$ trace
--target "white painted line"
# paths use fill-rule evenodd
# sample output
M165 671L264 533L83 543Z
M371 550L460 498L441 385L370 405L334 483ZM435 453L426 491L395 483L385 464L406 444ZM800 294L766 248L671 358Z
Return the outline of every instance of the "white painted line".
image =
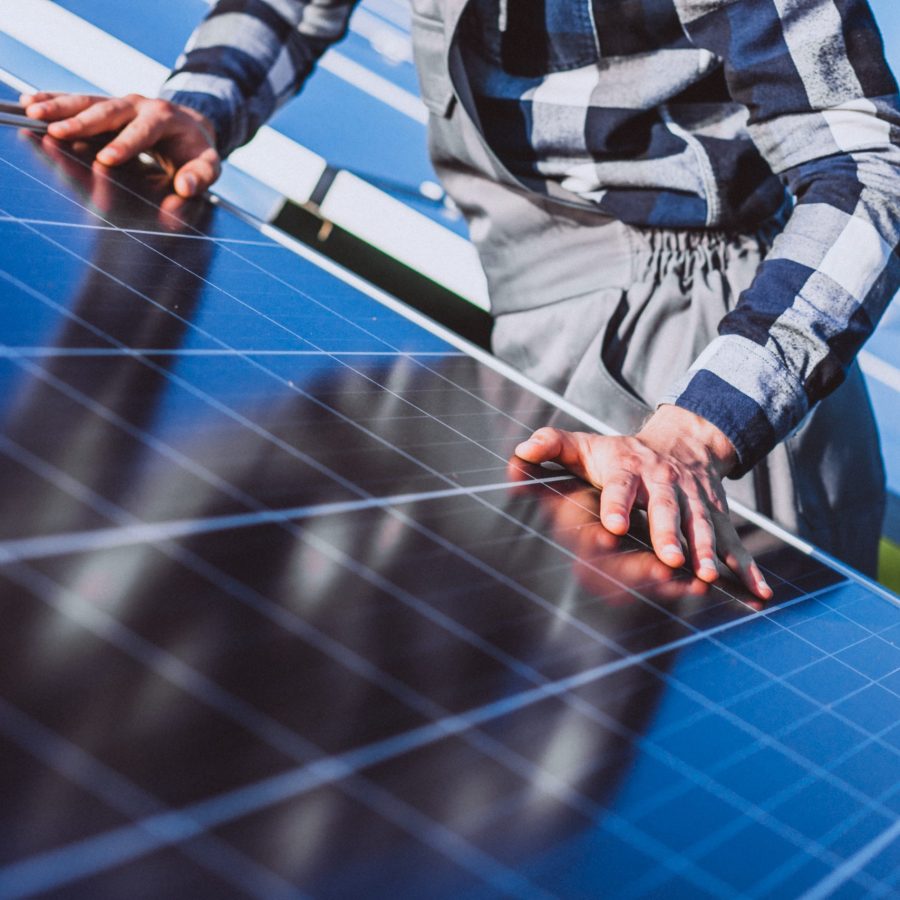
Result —
M858 358L861 369L866 375L877 380L886 386L900 393L900 369L892 365L869 351L864 350L859 353Z
M411 16L410 7L407 2L391 2L391 0L364 0L355 15L359 15L360 10L365 9L383 18L407 33L411 30Z
M359 178L342 172L327 195L322 213L335 224L480 307L487 308L487 284L475 250L468 241ZM101 91L115 95L132 92L154 96L169 73L166 67L49 0L18 0L14 3L0 3L0 29L18 41L98 87ZM300 205L306 204L326 169L326 160L267 125L262 127L252 141L229 156L229 164ZM331 60L320 64L361 90L419 122L424 122L424 108L416 97L337 53Z
M13 4L0 4L0 29L23 44L96 86L103 92L114 95L136 93L155 96L169 73L168 68L50 0L18 0ZM305 202L325 170L325 160L265 125L251 144L244 148L239 160L232 157L232 163L287 196L302 198L298 202ZM281 189L286 183L291 189L289 193Z
M232 165L286 197L300 204L307 202L326 169L326 162L322 157L268 126L263 126L249 143L233 152L228 159Z
M463 487L310 505L278 510L264 510L205 518L121 526L0 542L0 560L4 564L67 554L88 552L137 544L152 543L229 530L295 521L311 518L406 505L454 497L471 496L484 493L572 480L574 476L566 474L543 479L518 482L502 482L474 487Z
M47 0L16 0L16 3L0 3L0 30L54 62L109 93L139 93L154 96L167 72L166 68L85 20Z

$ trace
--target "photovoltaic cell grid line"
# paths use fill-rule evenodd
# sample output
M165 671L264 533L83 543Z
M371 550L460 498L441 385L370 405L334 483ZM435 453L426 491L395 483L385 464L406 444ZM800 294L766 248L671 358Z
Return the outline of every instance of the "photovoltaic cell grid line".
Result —
M501 488L511 446L554 412L526 391L223 214L204 209L188 241L136 194L136 179L118 187L62 154L44 170L41 151L11 132L2 133L1 205L14 213L3 227L5 494L18 515L5 517L2 549L19 540L183 523L173 537L33 556L6 564L2 597L10 635L3 665L4 772L12 772L0 884L8 897L76 886L90 893L114 893L139 884L192 896L491 895L631 895L792 896L839 876L844 889L884 897L896 890L900 860L890 834L897 808L899 616L895 607L750 527L744 531L778 588L778 607L756 616L730 588L701 592L686 573L665 581L639 535L612 546L595 521L596 495L570 481ZM242 527L203 531L203 523L252 513L261 518ZM305 508L303 520L266 521L271 512Z

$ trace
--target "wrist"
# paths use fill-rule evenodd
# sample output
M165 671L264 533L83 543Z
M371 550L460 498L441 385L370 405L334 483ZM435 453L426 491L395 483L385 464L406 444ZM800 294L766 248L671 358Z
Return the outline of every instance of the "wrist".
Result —
M235 120L233 111L224 98L212 95L188 90L173 90L163 85L158 97L176 106L182 114L197 124L209 143L224 159L228 151L241 142L230 133Z
M719 475L724 477L736 466L738 459L734 446L722 430L706 419L690 411L671 404L661 404L640 430L637 437L654 445L662 444L670 447L681 446L696 456L704 456L711 461Z
M217 146L217 135L215 126L209 117L199 110L182 104L177 104L183 114L192 120L198 127L204 135L210 145L214 150Z

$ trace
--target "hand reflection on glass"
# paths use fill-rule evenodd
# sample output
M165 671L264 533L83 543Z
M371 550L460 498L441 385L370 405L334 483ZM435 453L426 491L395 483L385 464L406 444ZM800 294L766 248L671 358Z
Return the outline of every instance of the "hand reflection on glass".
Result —
M175 234L194 230L208 214L209 202L202 199L186 199L173 192L169 175L153 162L140 157L114 170L96 161L97 143L86 141L63 143L48 135L38 136L29 133L28 138L38 144L47 159L75 192L87 201L95 212L123 228L142 228L167 231ZM128 204L129 195L133 202Z
M572 572L582 587L593 594L608 597L610 603L623 604L634 598L628 591L636 591L655 600L673 602L686 598L704 597L710 586L684 569L674 569L661 561L648 546L642 546L628 537L620 537L607 530L600 521L600 491L578 480L554 485L552 490L541 493L541 503L548 520L548 529L554 540L573 554ZM511 480L525 482L534 477L546 477L548 471L528 464L515 457L510 460L508 471ZM629 534L633 535L643 525L636 516ZM620 586L621 591L610 594L611 583Z
M103 167L91 163L93 149L61 144L52 138L21 133L35 150L34 159L48 166L48 186L98 211L101 221L85 213L87 229L68 230L41 221L20 226L24 242L36 259L43 253L60 265L46 264L29 285L36 318L47 324L35 336L43 352L18 364L23 387L0 421L1 437L20 453L33 455L101 498L121 502L141 479L143 454L142 444L114 423L121 419L134 429L150 427L170 388L165 375L177 357L164 354L143 365L134 358L143 349L177 351L190 336L190 323L201 304L204 282L215 247L211 241L186 239L184 234L207 226L214 206L201 200L180 201L179 215L161 211L154 203L167 191L164 183L148 175L141 163L116 171L114 180ZM11 508L20 510L16 527L24 535L46 529L77 531L97 521L87 505L66 499L48 483L25 480L11 466L0 471L0 485ZM18 331L14 310L28 318L30 308L22 301L11 306L5 320L11 336ZM68 264L83 255L82 270ZM61 209L73 210L67 199L59 198Z

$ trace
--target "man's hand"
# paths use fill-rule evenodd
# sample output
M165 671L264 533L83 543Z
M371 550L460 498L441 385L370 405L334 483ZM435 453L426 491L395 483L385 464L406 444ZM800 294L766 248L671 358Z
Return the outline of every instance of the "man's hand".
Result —
M729 518L722 479L736 462L734 450L726 436L708 421L676 406L661 406L636 436L611 437L543 428L516 448L516 455L532 463L555 461L601 489L600 518L604 527L614 534L626 534L632 509L637 505L647 510L652 546L659 560L674 568L687 562L681 544L686 545L694 573L708 583L718 579L718 557L760 598L767 601L773 594L754 561L742 544Z
M97 153L96 160L107 166L121 165L144 151L151 153L173 180L176 193L185 198L204 192L218 177L222 165L215 147L215 136L210 121L199 112L183 106L134 94L119 98L41 92L22 96L20 102L29 117L49 122L48 132L53 138L74 142L117 131L116 136Z

